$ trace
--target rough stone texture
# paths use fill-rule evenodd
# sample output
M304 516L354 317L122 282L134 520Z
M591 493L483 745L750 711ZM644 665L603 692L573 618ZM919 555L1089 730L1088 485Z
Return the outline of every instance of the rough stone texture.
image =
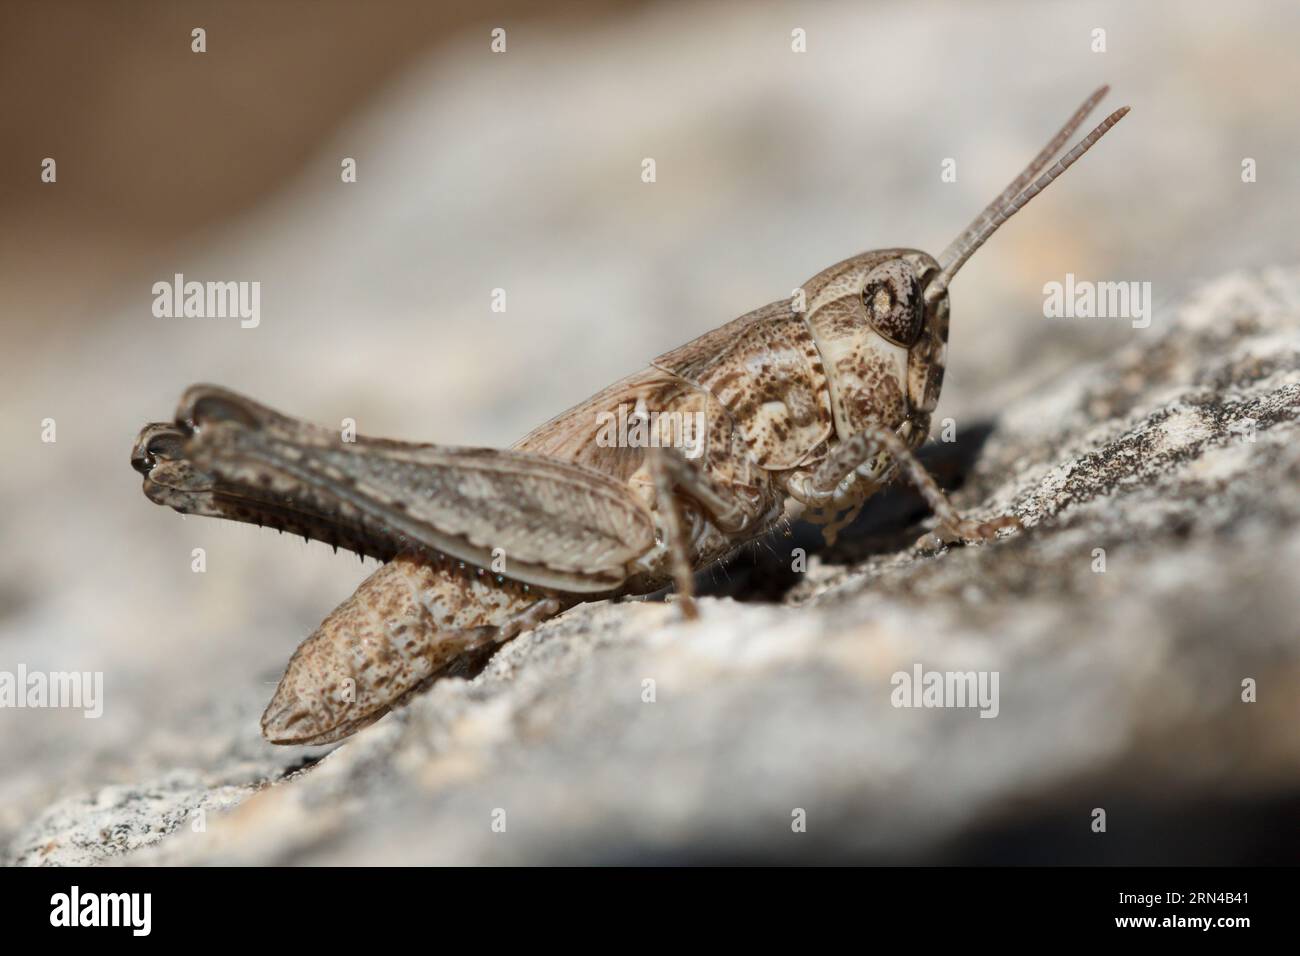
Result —
M507 645L474 680L450 680L313 762L245 742L261 704L255 691L235 694L208 734L231 737L187 768L58 803L23 826L9 845L14 863L408 863L846 861L1294 862L1300 791L1300 351L1300 269L1275 269L1212 281L1110 358L1081 366L1011 403L986 439L959 438L975 464L956 500L982 516L1014 510L1026 530L988 546L921 555L905 545L921 531L908 496L893 494L836 547L812 555L806 574L784 576L780 601L764 603L803 528L737 561L725 588L752 599L705 598L699 624L681 622L670 602L585 604ZM891 706L891 674L925 669L1000 673L999 716L982 720L973 709L907 709ZM1108 811L1106 834L1089 831L1096 807ZM807 833L792 833L793 808L806 810ZM1241 701L1243 679L1257 681L1258 702ZM202 833L187 825L194 807L207 811ZM642 700L645 680L655 681L655 702Z
M0 710L0 861L111 862L166 858L227 858L392 859L462 856L490 807L508 807L509 836L475 848L518 857L599 849L605 859L635 855L634 836L668 860L688 826L701 835L690 858L772 854L753 829L752 799L776 806L781 836L792 804L809 809L809 831L793 850L864 858L863 834L875 834L884 859L1032 858L1225 858L1294 852L1294 761L1285 723L1291 641L1294 529L1283 427L1268 425L1249 448L1181 432L1210 474L1252 464L1194 510L1146 485L1187 474L1171 465L989 548L920 559L907 551L924 515L912 496L893 492L803 578L790 573L788 547L812 545L805 528L712 576L714 620L688 641L698 669L654 674L641 638L663 608L579 609L513 648L472 685L451 684L289 781L323 751L276 748L259 739L257 719L295 645L372 570L325 547L225 522L181 518L144 500L126 453L143 422L168 417L187 384L214 381L323 425L353 417L362 433L416 441L500 446L666 350L781 295L838 258L900 244L939 252L1100 82L1134 112L974 257L954 283L951 350L938 420L954 418L961 441L931 447L930 466L951 480L967 474L962 503L1005 504L1025 481L1080 494L1082 473L1052 475L1088 440L1103 448L1160 397L1158 380L1131 410L1119 375L1087 363L1157 343L1190 289L1222 273L1300 261L1300 178L1286 173L1300 149L1292 92L1300 83L1300 4L1100 1L1081 8L1019 0L990 5L826 0L813 5L666 4L512 30L508 56L488 52L484 23L444 39L353 115L325 94L336 135L314 146L295 180L273 191L263 143L221 174L265 195L253 210L149 257L131 253L130 229L50 215L51 190L102 188L109 156L63 151L57 188L31 180L29 228L0 232L6 335L0 361L0 669L100 671L106 696L101 720L67 710ZM498 743L499 766L465 744L440 770L479 781L435 791L409 785L412 756L388 760L377 745L422 713L464 735L484 730L455 716L497 696L508 662L542 701L518 712L529 730L557 721L532 752ZM243 121L201 107L231 89L221 70L200 70L208 99L190 97L165 69L194 70L135 31L120 60L129 84L96 75L97 90L159 89L190 104L174 123L215 125L236 148L307 106L281 84ZM892 710L884 697L896 665L992 660L1002 668L1002 716ZM1046 321L1038 311L1044 282L1079 279L1152 281L1157 306L1151 330L1120 321ZM155 318L150 285L179 271L195 279L262 280L262 324ZM210 794L250 794L230 818L208 811L207 846L121 852L100 831L147 843ZM744 630L746 654L780 646L771 681L818 686L815 699L727 681L717 668L733 655L721 627ZM1193 371L1257 353L1285 358L1286 323L1272 333L1220 329L1233 346L1165 355ZM287 63L256 20L234 17L223 43L278 75ZM623 661L633 687L608 686L630 716L590 730L573 690L592 695ZM187 231L208 184L164 145L158 159L195 198L167 211ZM92 100L108 142L140 124L141 99ZM847 826L803 783L824 770L837 774ZM610 841L535 823L558 803L586 828L607 827ZM1070 382L1097 382L1085 425L1072 419ZM1173 663L1157 673L1100 656L1098 647ZM1258 668L1260 703L1235 704L1240 671ZM12 156L47 156L47 139L18 129ZM1101 803L1113 812L1104 840L1076 824ZM723 805L741 761L755 769L739 803ZM684 708L706 680L715 718ZM341 37L339 70L372 53ZM731 746L749 719L766 752ZM359 157L360 182L339 183L340 156ZM1032 660L1076 681L1036 684ZM1212 670L1188 696L1184 660ZM658 677L659 703L640 705L640 680ZM810 712L840 735L809 742ZM489 291L509 288L509 312L491 313ZM1107 547L1108 574L1091 574L1092 547ZM1163 442L1192 420L1181 413L1161 423ZM789 51L792 27L808 30L808 53ZM39 441L43 418L58 419L58 444ZM658 183L640 182L644 156L658 159ZM621 797L633 795L671 808L658 816ZM653 751L655 720L678 749ZM1241 182L1242 158L1258 160L1258 182ZM761 597L810 603L796 609L753 604ZM1108 53L1090 49L1097 25L1108 30ZM193 548L206 549L207 573L191 572ZM957 182L939 180L946 157L958 160ZM268 821L260 844L238 821ZM157 791L176 809L143 812ZM534 822L514 783L527 779ZM1218 700L1239 723L1212 719Z

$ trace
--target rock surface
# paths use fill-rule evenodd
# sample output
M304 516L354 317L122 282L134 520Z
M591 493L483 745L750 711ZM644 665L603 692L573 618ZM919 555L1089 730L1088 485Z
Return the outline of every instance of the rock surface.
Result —
M9 863L489 863L857 861L872 862L1295 862L1300 773L1300 269L1230 274L1206 285L1108 359L1080 366L1012 401L985 437L967 427L953 447L975 462L955 500L976 515L1015 512L1026 530L989 545L922 555L907 545L922 532L910 497L893 493L835 547L811 554L806 573L789 574L790 550L807 542L804 528L774 539L715 579L734 596L704 598L699 623L681 622L670 601L585 604L505 646L473 680L443 680L412 704L329 751L266 748L252 737L264 695L258 686L237 689L210 715L203 750L186 754L183 741L158 749L139 767L172 769L55 804L20 827L8 844ZM923 670L998 673L997 716L982 720L978 709L894 707L892 675ZM1096 808L1106 810L1106 832L1093 832ZM1254 681L1256 701L1243 702L1245 680Z
M1300 6L1132 3L954 5L829 0L813 5L660 4L512 29L509 55L490 53L483 24L443 37L352 114L324 86L315 105L278 83L237 128L228 75L152 45L148 29L116 53L126 86L96 73L104 90L149 88L190 104L171 119L218 128L241 162L217 164L228 183L265 200L198 233L191 213L212 201L208 181L167 146L142 144L168 171L166 217L191 237L131 251L132 222L95 217L84 190L114 196L109 169L140 179L120 132L142 122L140 98L93 99L105 153L71 155L56 187L73 219L52 215L50 186L22 173L27 217L0 258L6 327L0 394L0 674L18 669L102 673L104 711L0 709L0 862L41 863L241 859L639 858L1066 859L1230 859L1294 853L1293 641L1294 477L1289 418L1258 426L1255 444L1232 445L1213 416L1280 386L1231 384L1254 360L1293 361L1294 277L1255 272L1270 263L1300 263L1300 178L1286 174L1300 147L1289 91L1300 85ZM927 458L969 508L1017 506L1033 528L988 548L913 555L925 512L904 490L885 495L832 553L803 526L712 575L707 624L687 631L655 604L578 609L512 648L471 685L451 684L335 752L276 748L259 738L257 719L295 645L371 571L325 547L226 522L185 519L145 501L126 452L144 422L168 417L187 384L218 382L304 419L402 440L500 446L666 350L779 296L846 254L904 244L938 253L1102 81L1133 114L969 262L954 285L952 344L935 434L954 418L959 441L933 444ZM888 706L893 670L951 661L1000 669L1000 717ZM1150 330L1121 321L1044 320L1041 287L1066 277L1151 281L1157 304ZM150 287L175 275L263 282L261 324L156 318ZM313 109L335 130L278 189L267 179L266 122ZM279 78L287 63L261 22L233 15L222 44ZM1153 379L1126 381L1114 361L1132 343ZM48 155L48 138L18 128L12 157ZM341 83L358 90L354 61L329 33ZM1207 278L1245 269L1188 306L1171 308ZM1111 811L1106 838L1078 825L1098 805ZM1246 668L1258 669L1259 703L1237 704ZM479 826L495 807L509 811L506 837ZM789 843L792 806L808 811L808 831ZM360 182L340 183L341 156L359 158ZM807 574L791 571L792 547L814 554ZM647 673L682 640L690 657ZM1146 413L1199 395L1155 426ZM509 312L490 311L495 287L509 288ZM643 156L658 160L658 182L641 182ZM807 53L791 52L793 27L807 30ZM657 703L640 703L644 679L657 679ZM1107 573L1092 573L1093 548L1107 549ZM450 755L425 774L420 750ZM58 420L58 444L41 440L45 419Z

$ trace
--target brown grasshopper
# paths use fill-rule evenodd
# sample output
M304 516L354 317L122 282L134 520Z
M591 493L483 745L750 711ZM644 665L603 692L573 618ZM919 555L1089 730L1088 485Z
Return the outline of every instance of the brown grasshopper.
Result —
M671 352L534 430L509 450L451 447L359 437L347 442L335 431L295 420L222 388L197 385L185 391L173 422L145 426L130 461L143 476L146 497L180 511L272 526L386 561L297 648L262 719L263 735L276 744L320 744L339 740L374 722L410 695L568 607L591 598L651 593L673 582L686 615L693 618L692 574L799 513L823 525L830 539L899 470L920 490L939 520L929 543L985 541L1020 523L1011 516L981 522L959 514L912 453L926 438L944 377L949 320L948 284L961 267L998 227L1079 158L1128 111L1117 110L1043 173L1106 91L1105 86L1091 96L1021 174L936 258L915 249L885 249L858 254L815 275L795 297L759 308ZM610 441L610 422L620 415L638 434ZM703 423L689 443L682 421Z

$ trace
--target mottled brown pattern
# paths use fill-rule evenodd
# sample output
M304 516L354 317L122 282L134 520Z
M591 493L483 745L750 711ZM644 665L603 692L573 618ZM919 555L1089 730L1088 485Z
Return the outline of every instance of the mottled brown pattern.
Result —
M654 365L674 373L709 390L729 410L746 444L749 459L757 466L770 470L783 470L798 465L810 449L830 433L831 421L825 376L819 352L801 316L792 312L789 300L772 303L654 360Z
M947 296L939 302L936 319L909 353L908 362L907 397L914 414L925 419L924 428L928 428L930 414L938 404L945 373L948 329L949 302Z
M597 469L612 464L632 492L656 515L659 508L644 448L604 449L595 444L597 414L603 410L614 414L620 405L635 406L639 399L649 411L687 415L703 413L708 435L702 454L692 462L720 486L750 497L754 514L776 518L782 497L766 470L751 459L748 442L729 409L709 390L667 370L653 367L621 381L530 433L513 447L520 450L552 456ZM693 561L705 565L734 549L737 542L717 533L698 504L688 499L681 503L692 534L687 547ZM666 563L653 559L648 566L633 569L623 589L642 592L659 588L669 581Z
M648 593L673 579L689 609L691 573L774 527L791 498L832 537L895 472L907 474L939 517L937 536L982 541L1017 523L1013 516L980 523L960 516L909 450L923 442L942 385L948 335L948 281L981 243L1125 114L1117 111L1045 175L1034 181L1105 90L1092 97L1022 175L951 244L940 262L920 250L888 249L860 254L827 268L804 284L801 297L772 303L697 338L532 431L509 451L449 448L365 438L343 443L333 431L293 420L232 392L195 385L184 396L174 422L145 426L130 459L151 499L180 511L269 524L393 559L373 574L297 649L263 719L264 734L278 743L326 743L347 736L462 662L592 594ZM603 446L602 413L622 417L630 408L654 421L652 447ZM683 448L661 447L671 430L663 414L705 421L708 439L697 458ZM501 557L500 573L484 570Z
M874 269L867 277L862 294L862 299L868 320L874 330L889 342L904 348L911 348L924 328L924 303L918 279L910 265L901 260L892 260Z
M376 570L296 650L261 722L264 735L274 743L319 744L341 739L384 715L401 695L454 666L465 654L496 641L509 622L550 597L511 583L499 585L493 575L452 561L430 562L404 554Z

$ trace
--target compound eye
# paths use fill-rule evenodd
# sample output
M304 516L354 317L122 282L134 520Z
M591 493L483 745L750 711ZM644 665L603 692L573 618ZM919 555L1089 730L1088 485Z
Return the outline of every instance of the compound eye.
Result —
M918 339L922 330L924 314L924 303L919 283L911 267L903 260L892 260L874 268L868 275L862 292L863 302L871 327L889 342L909 349Z

